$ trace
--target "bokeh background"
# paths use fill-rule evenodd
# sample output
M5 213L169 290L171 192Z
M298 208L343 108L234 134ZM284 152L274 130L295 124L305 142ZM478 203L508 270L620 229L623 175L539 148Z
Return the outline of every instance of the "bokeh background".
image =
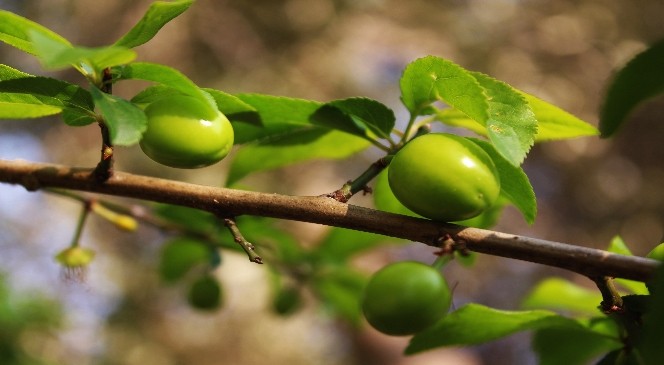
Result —
M198 0L189 11L164 28L154 40L138 49L139 60L159 62L179 69L200 85L232 92L254 92L321 100L367 95L392 107L403 124L406 114L399 101L398 79L406 63L429 54L447 58L467 68L484 72L555 104L596 125L604 90L614 70L649 44L664 37L664 3L660 0L560 0L430 1L365 0ZM472 348L438 350L411 357L401 355L408 339L385 337L366 327L358 331L323 313L312 301L293 317L281 318L270 312L265 269L239 255L227 254L218 273L226 291L224 308L212 314L191 310L179 290L162 285L156 274L156 255L166 235L147 226L132 234L119 232L99 219L92 218L84 232L83 242L99 254L82 283L63 279L53 256L71 241L80 205L64 198L0 185L0 267L5 285L0 287L0 363L33 364L325 364L535 364L527 333ZM664 239L664 99L640 107L620 134L609 140L588 138L537 145L524 163L538 198L539 214L535 225L528 226L514 209L507 209L496 230L603 249L614 235L621 235L636 254L644 254ZM36 0L0 0L0 7L39 22L82 46L99 46L114 42L143 14L150 1ZM95 125L76 129L64 126L56 117L34 120L0 122L0 158L14 158L93 167L98 157L99 131ZM518 309L521 300L536 281L555 274L590 286L589 281L559 270L508 259L480 256L474 269L451 265L445 275L455 287L455 306L471 301L504 309ZM374 149L346 161L317 161L248 177L243 183L254 190L310 195L333 191L381 155ZM192 172L160 167L134 147L118 150L116 167L124 171L212 185L223 184L228 162ZM430 260L432 250L418 243L385 248L358 260L358 266L371 271L390 260L409 258ZM71 72L46 73L34 59L0 43L0 62L34 74L51 75L80 83L82 78ZM328 228L304 224L284 224L305 245L315 244ZM144 85L132 84L115 88L115 93L129 97ZM370 198L355 197L351 203L371 206Z

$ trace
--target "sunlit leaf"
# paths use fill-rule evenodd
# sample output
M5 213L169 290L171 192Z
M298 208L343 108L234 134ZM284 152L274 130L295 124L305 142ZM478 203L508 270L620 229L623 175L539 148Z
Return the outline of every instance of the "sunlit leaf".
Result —
M35 31L31 31L30 35L37 55L45 68L56 69L72 66L80 66L84 68L88 65L93 69L86 72L90 73L98 73L105 68L118 65L126 64L132 61L136 58L136 53L132 50L122 47L112 46L93 48L68 46L58 42L47 36Z
M526 100L513 88L502 82L480 73L473 72L471 73L485 90L489 107L488 119L484 123L489 139L497 151L510 163L515 166L519 166L534 143L534 137L537 132L537 121L534 114Z
M554 105L521 91L517 90L528 102L534 114L537 121L537 133L535 136L535 143L541 142L567 139L586 136L593 136L600 133L594 126L559 108ZM478 122L473 120L460 111L452 108L446 108L436 112L436 119L445 124L456 127L466 128L482 136L487 136L487 131L485 127Z
M598 308L603 299L599 291L582 287L567 280L560 278L548 278L537 284L525 298L521 305L525 308L551 309L577 312L596 315L600 313Z
M33 43L31 39L30 33L37 33L51 40L64 46L71 46L71 43L61 36L37 23L5 10L0 10L0 40L25 52L32 54L36 54Z
M534 138L536 142L567 139L579 137L599 135L599 131L594 126L565 111L556 106L524 92L519 92L525 97L533 112L537 121L537 133Z
M134 48L147 42L155 36L161 28L173 19L181 14L189 8L192 4L194 0L181 0L179 1L156 1L151 4L147 11L134 27L116 42L115 45L130 48Z
M401 93L401 99L412 115L419 115L430 114L434 111L429 106L436 101L442 101L466 114L472 119L483 122L487 120L489 107L482 87L475 78L466 70L450 61L435 56L427 56L414 61L407 66L400 81Z
M0 118L6 119L33 118L62 113L66 123L70 125L87 125L95 120L91 95L88 91L76 85L50 78L32 76L4 65L0 65Z
M114 72L118 80L126 80L131 79L149 81L173 88L184 94L198 99L206 105L210 107L209 113L217 113L216 103L213 98L182 73L177 70L161 64L142 62L135 62L130 64L114 68Z

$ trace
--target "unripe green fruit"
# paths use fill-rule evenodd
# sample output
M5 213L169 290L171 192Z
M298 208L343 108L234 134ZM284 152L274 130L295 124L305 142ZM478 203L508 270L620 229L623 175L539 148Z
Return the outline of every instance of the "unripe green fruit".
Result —
M477 216L494 203L500 192L500 182L497 170L491 158L481 147L462 137L450 134L432 133L415 138L398 151L390 163L388 174L389 185L397 199L405 206L417 214L435 220L450 222L464 220Z
M433 325L445 315L449 309L451 301L451 292L444 278L436 269L419 262L406 261L388 265L377 272L372 276L367 284L362 301L362 309L366 319L374 328L383 333L396 336L413 334L421 331Z
M234 137L233 129L228 119L219 111L211 112L209 106L194 97L178 95L162 98L148 105L145 111L148 121L147 129L142 138L140 145L145 154L158 163L177 168L197 168L211 165L223 159L229 152L233 145Z
M221 285L215 277L211 276L203 276L195 281L189 289L188 297L188 301L191 306L197 309L204 310L212 310L221 306L223 298L223 293Z

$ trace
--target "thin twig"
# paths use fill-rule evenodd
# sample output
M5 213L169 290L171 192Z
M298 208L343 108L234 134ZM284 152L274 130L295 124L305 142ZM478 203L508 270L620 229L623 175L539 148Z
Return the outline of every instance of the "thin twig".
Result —
M104 184L95 183L90 177L93 170L50 164L0 160L0 182L23 185L29 192L44 188L60 188L92 192L191 207L227 217L231 216L250 215L301 221L376 233L423 243L437 248L441 237L448 235L456 242L464 242L467 250L542 264L569 270L590 277L610 276L642 281L651 279L660 262L640 257L619 255L601 250L522 236L437 222L425 219L405 216L342 203L326 197L309 197L281 195L206 186L117 172Z
M372 180L389 165L392 155L386 155L370 165L368 169L362 173L359 177L354 180L348 182L339 189L331 193L324 195L327 197L332 198L340 202L345 203L349 201L352 196L361 191L367 193L372 193L371 188L368 187L368 183Z
M233 236L236 243L238 243L247 255L250 261L259 264L263 264L263 260L255 251L255 246L244 238L234 218L223 218L223 222L229 230Z

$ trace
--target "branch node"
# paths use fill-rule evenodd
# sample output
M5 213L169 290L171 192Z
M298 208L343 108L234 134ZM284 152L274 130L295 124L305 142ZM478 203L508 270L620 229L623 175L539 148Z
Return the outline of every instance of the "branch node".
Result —
M435 246L441 249L435 253L438 256L452 255L454 252L458 252L461 256L467 256L471 253L468 249L464 240L457 238L456 240L448 233L444 233L439 237L437 238Z
M598 277L590 277L595 283L600 291L603 299L600 305L601 310L606 314L615 313L620 313L624 311L624 305L623 300L615 285L612 277L604 276Z

